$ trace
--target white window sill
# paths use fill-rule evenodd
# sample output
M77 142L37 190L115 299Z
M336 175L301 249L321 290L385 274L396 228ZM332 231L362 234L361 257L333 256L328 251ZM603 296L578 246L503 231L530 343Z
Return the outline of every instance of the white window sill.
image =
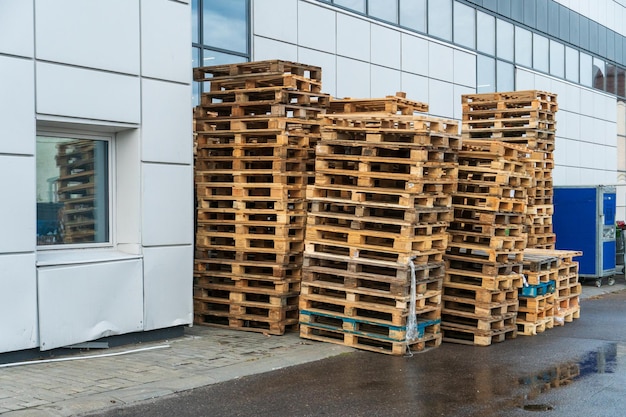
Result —
M141 259L143 255L123 252L109 248L107 249L86 249L64 250L50 250L37 252L37 259L36 263L37 267L42 267L68 265L86 264L121 261L135 259Z

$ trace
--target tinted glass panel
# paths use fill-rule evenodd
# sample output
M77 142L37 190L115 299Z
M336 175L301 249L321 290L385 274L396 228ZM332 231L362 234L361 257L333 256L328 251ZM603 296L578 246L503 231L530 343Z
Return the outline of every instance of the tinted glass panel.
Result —
M109 242L109 200L108 141L72 138L38 136L36 143L37 183L37 245L85 244L104 243Z
M369 0L368 5L368 14L374 17L376 17L389 22L398 23L398 5L397 0Z
M248 26L247 19L247 0L204 0L203 5L203 44L219 48L243 53L247 53Z
M365 0L334 0L333 3L350 9L354 10L358 12L365 13Z
M493 55L495 55L495 17L479 11L477 13L477 49L482 52Z
M595 22L590 20L589 23L589 50L592 52L598 53L599 49L598 34L598 24Z
M504 59L508 60L513 61L514 53L514 32L513 25L509 23L499 19L497 19L497 56Z
M569 9L563 6L559 6L559 38L565 41L569 41L569 32L570 16Z
M512 64L501 61L497 61L497 91L511 91L515 90L514 79L514 65Z
M477 55L477 92L479 93L492 92L496 91L495 80L495 59L487 57L483 55Z
M550 40L550 73L555 76L563 78L565 74L564 72L565 60L565 56L564 45L559 42L554 41Z
M488 9L492 11L497 12L498 4L498 0L483 0L483 6Z
M511 15L511 0L499 0L497 1L498 5L498 13L506 17L510 17Z
M551 35L557 37L559 36L559 24L560 10L559 4L554 1L549 0L548 5L548 28L547 32Z
M626 70L619 68L617 70L617 95L621 96L622 97L626 97L626 83L625 85L626 77Z
M619 34L615 34L615 59L618 63L623 64L624 64L623 59L623 41L624 37Z
M400 25L425 33L426 33L426 6L427 0L400 0Z
M605 27L604 26L598 25L598 52L601 56L606 57L607 51L607 31Z
M515 59L518 64L529 67L532 67L532 33L529 31L516 26L515 29Z
M579 21L580 15L574 11L570 11L569 16L569 41L575 45L578 45L579 41L579 32L580 34Z
M194 106L199 104L201 89L201 83L197 82L192 82L192 105ZM199 66L200 58L200 48L192 48L192 68L195 68Z
M475 47L475 9L457 2L454 2L454 43L474 49Z
M548 24L548 0L537 0L536 7L537 8L536 13L536 19L537 29L543 32L547 32Z
M614 65L608 64L607 63L606 72L606 91L615 95L617 91L616 87L617 77L617 69Z
M523 22L524 18L524 6L523 1L516 0L511 3L511 18L516 21Z
M592 74L593 76L593 87L600 90L605 90L605 62L596 58L593 58Z
M580 84L590 87L593 85L592 58L590 55L580 52Z
M536 24L536 0L522 0L524 9L524 18L523 22L530 27L534 27ZM520 1L518 0L516 3Z
M199 43L199 17L198 4L198 0L192 0L192 8L191 12L192 22L192 42L195 43Z
M452 0L429 0L428 5L428 28L429 34L438 37L442 39L452 41Z
M548 72L549 70L549 40L542 36L533 33L533 43L534 47L533 52L533 67L539 71Z
M606 57L610 60L615 60L615 32L611 31L612 30L607 30L606 45Z
M580 16L579 21L579 43L582 49L589 49L589 21L586 17Z
M202 66L209 66L226 64L244 62L248 60L245 57L229 54L207 49L202 51L203 55L202 60Z
M565 73L565 78L573 82L579 82L579 57L578 50L566 46L565 51L565 60L566 64Z

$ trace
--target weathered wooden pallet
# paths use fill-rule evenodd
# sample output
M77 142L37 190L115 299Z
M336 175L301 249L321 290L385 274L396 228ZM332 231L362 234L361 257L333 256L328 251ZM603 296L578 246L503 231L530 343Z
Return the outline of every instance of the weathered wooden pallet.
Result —
M524 225L516 224L487 224L475 221L472 219L455 219L448 228L448 231L453 234L471 234L483 237L524 237L525 228Z
M476 105L476 109L472 109L472 105L469 105L464 108L469 111L463 113L462 118L463 121L485 120L496 119L526 118L531 119L535 119L549 121L554 121L556 118L556 112L545 110L538 108L489 108L481 110L479 109L480 105Z
M404 190L389 188L360 186L350 182L354 181L352 177L328 176L316 175L316 186L307 187L307 199L314 202L329 203L341 203L356 204L378 209L390 209L417 210L421 209L425 212L441 209L451 212L452 196L444 192L426 193L419 194ZM346 178L347 185L342 183L341 178ZM406 186L412 185L407 181ZM334 180L339 180L339 185Z
M474 255L463 252L453 253L452 251L448 251L444 256L447 269L453 269L476 272L485 275L506 275L513 274L522 275L522 265L521 260L518 262L509 262L501 263L489 261L488 257L481 254Z
M208 104L203 102L202 106L206 111L215 113L216 117L222 118L229 117L239 118L244 117L291 117L307 119L315 119L318 115L323 114L326 110L324 106L316 107L311 105L299 104L288 104L254 101L256 102L229 102Z
M461 149L461 139L459 133L453 133L423 130L416 130L410 126L402 128L381 128L380 126L368 127L366 126L354 127L339 125L324 125L321 136L323 141L333 142L336 141L346 142L379 144L384 145L394 145L406 148L425 148L458 150Z
M467 261L471 261L482 264L486 263L499 265L506 264L519 264L520 266L523 259L523 251L516 251L512 250L504 251L499 251L492 249L487 250L483 247L478 247L473 245L448 242L449 244L446 253L447 257L454 256L466 258Z
M244 103L252 105L290 104L295 105L328 108L330 100L330 95L296 90L282 86L270 86L257 88L229 90L211 91L203 93L200 98L200 106L207 112L219 112L213 109L213 106L230 103Z
M383 114L373 112L369 113L353 113L327 114L322 117L326 123L325 128L328 129L334 128L342 130L346 128L373 129L379 130L392 129L445 133L454 135L458 135L459 129L459 122L454 120L417 115L399 115Z
M331 99L329 109L330 113L358 113L362 112L369 113L380 112L390 114L412 115L417 112L428 112L429 107L428 104L412 100L406 99L406 93L400 92L395 95L389 95L383 98L369 98L365 99L353 98Z
M491 290L495 291L502 290L510 290L520 288L523 282L523 277L519 274L495 275L490 275L479 273L472 271L458 270L447 267L444 279L444 287L450 283L456 285L461 284L469 286L473 286L487 290Z
M555 312L566 312L570 310L575 309L580 307L580 295L570 295L572 296L560 297L555 297Z
M445 320L442 316L442 323L443 341L447 342L480 346L488 346L494 343L500 342L517 337L517 327L514 320L501 322L502 324L500 328L489 330L485 330L477 329L470 324L463 324L443 321Z
M456 221L463 222L472 222L482 224L492 224L495 226L500 225L505 226L510 225L514 226L519 225L524 225L527 217L525 213L508 213L485 211L480 208L474 207L454 207L454 217Z
M271 296L292 296L300 294L301 284L301 280L297 278L293 278L280 280L261 278L237 277L233 278L223 277L218 274L214 275L210 274L195 274L193 286L194 290L194 296L202 296L204 289L261 294Z
M554 326L562 326L566 323L571 322L576 319L580 318L580 306L576 306L568 309L562 309L556 308L554 318Z
M534 336L545 331L545 330L553 328L554 324L554 317L547 317L533 321L527 321L519 318L519 315L516 323L518 331L518 335L530 336Z
M322 140L316 148L316 155L321 158L338 159L369 163L380 163L384 162L404 164L413 164L427 162L449 163L456 164L458 152L452 150L435 148L417 147L401 147L396 144L347 141L334 140L336 141Z
M300 337L313 340L343 345L357 349L393 355L403 355L409 352L422 352L440 346L442 341L441 333L426 333L423 338L407 342L405 341L397 342L348 333L342 330L334 330L316 327L301 323L300 326Z
M322 176L327 176L333 179L338 176L357 176L357 183L364 183L362 186L373 187L387 179L388 181L413 182L418 183L423 180L447 179L456 180L458 173L458 165L454 163L424 162L420 163L414 161L373 158L358 158L333 155L329 156L318 155L315 164L316 176L323 180Z
M524 250L526 247L527 236L523 233L518 233L520 229L510 229L511 235L499 234L494 235L490 234L486 235L481 233L481 231L475 231L459 230L452 228L449 230L450 238L450 244L469 244L490 249L503 250L516 250L514 251Z
M241 75L245 77L250 77L254 75L271 73L272 74L294 74L313 79L321 82L321 67L283 60L265 60L260 61L226 64L194 68L194 81L210 81L215 77L225 77L237 75Z
M469 209L490 211L497 212L503 212L525 214L527 205L525 200L491 196L485 196L466 193L458 193L452 196L452 203L455 209Z
M264 115L239 118L231 117L217 117L213 114L208 116L195 118L198 145L202 146L206 141L202 138L221 138L218 143L257 143L253 140L265 138L265 142L270 143L277 140L270 137L275 134L281 138L286 134L295 138L309 137L320 138L321 121L314 119L309 119L289 117L279 117L273 116L269 117ZM217 142L213 140L208 143Z
M338 242L315 242L306 240L304 256L311 255L315 256L332 255L336 255L353 258L359 262L366 261L377 261L407 264L412 260L417 264L425 264L441 262L443 258L443 252L440 250L432 250L420 252L400 253L398 251L384 250L381 248L377 250L369 250L360 248L356 248L351 245L345 244Z
M473 175L465 175L460 173L460 177L466 177L458 180L457 187L457 192L465 194L474 194L486 196L491 196L503 198L526 199L527 195L528 189L523 186L521 181L518 181L520 177L505 175L507 176L498 176L500 181L505 182L505 184L500 184L489 181L481 181L490 177L480 174L479 179L475 180ZM524 177L524 180L528 179Z
M451 301L464 300L468 300L483 305L506 305L517 304L518 300L518 293L516 288L501 290L495 290L482 288L474 285L448 281L444 285L442 299Z

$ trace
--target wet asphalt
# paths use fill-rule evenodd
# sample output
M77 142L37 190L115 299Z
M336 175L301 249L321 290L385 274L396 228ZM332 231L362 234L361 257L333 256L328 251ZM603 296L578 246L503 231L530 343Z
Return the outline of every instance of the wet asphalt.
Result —
M626 415L626 290L581 301L581 318L531 337L522 336L486 347L478 347L446 343L437 348L408 357L398 357L366 352L349 353L323 360L209 386L128 407L117 408L90 416L383 416L475 416L486 417L563 416L610 417Z

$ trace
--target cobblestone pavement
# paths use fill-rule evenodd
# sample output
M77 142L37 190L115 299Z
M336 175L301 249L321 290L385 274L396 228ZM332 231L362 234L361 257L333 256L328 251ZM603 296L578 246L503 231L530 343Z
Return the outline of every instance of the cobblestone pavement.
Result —
M177 339L92 351L88 353L62 358L71 360L57 362L41 361L19 366L0 366L0 414L7 417L73 416L153 398L250 375L321 359L354 350L343 346L300 339L297 333L290 333L283 336L268 336L257 333L196 326L185 330L185 336ZM614 286L604 285L598 288L590 284L583 285L583 298L597 297L607 293L626 289L626 282L621 275ZM84 358L98 355L102 357Z

